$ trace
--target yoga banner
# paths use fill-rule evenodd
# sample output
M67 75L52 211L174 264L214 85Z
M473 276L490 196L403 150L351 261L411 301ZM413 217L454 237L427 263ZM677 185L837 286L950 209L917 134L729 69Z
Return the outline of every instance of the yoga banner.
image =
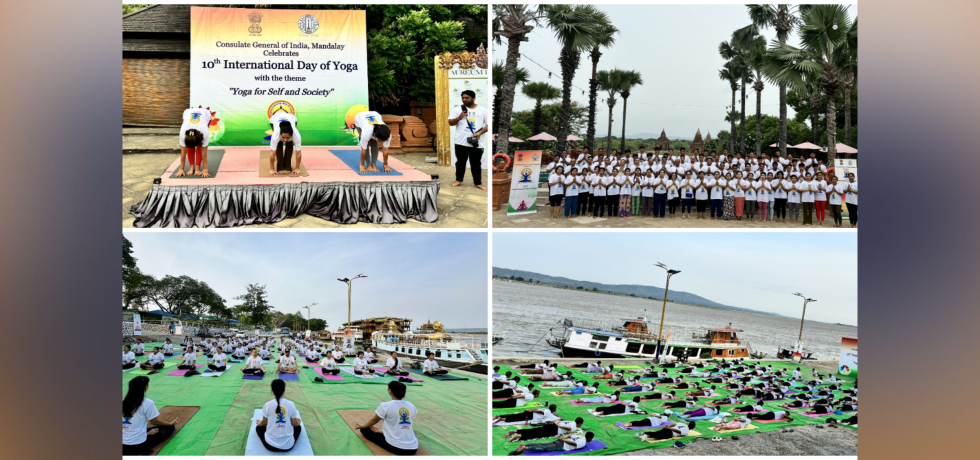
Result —
M272 132L268 118L277 113L295 114L304 146L352 146L358 144L353 125L355 114L368 110L368 77L366 43L366 16L364 10L288 10L191 7L191 24L190 107L210 107L212 119L209 131L209 146L269 146Z
M138 313L134 313L133 316L134 335L142 335L142 327L140 315Z
M841 353L839 363L839 374L853 377L857 377L858 369L858 340L853 338L842 338L841 347Z
M508 205L507 215L516 215L532 213L536 213L536 202L541 163L541 151L516 151L514 155L512 180Z

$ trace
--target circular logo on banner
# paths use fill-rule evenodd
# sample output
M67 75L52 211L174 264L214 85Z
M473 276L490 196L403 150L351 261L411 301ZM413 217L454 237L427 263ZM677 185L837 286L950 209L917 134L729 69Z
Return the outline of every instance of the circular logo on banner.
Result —
M317 31L319 26L318 20L314 16L307 14L300 18L298 25L300 30L307 34L311 34Z
M287 101L283 100L279 100L272 103L269 107L267 111L267 117L270 118L274 115L280 113L287 113L295 116L295 109L293 105Z

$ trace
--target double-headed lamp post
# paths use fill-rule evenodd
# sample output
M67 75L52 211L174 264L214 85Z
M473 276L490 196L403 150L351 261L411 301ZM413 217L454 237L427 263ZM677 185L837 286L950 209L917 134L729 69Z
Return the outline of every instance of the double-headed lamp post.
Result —
M308 324L307 331L311 330L310 329L310 325L311 311L310 312L311 307L317 305L317 303L313 303L309 305L301 308L303 308L307 309L308 313Z
M801 318L801 322L800 331L798 339L796 346L796 351L802 353L802 335L805 315L806 307L809 302L815 302L816 299L807 298L802 294L797 292L792 294L800 297L804 299L803 312Z
M347 327L346 331L349 332L351 323L351 284L353 280L360 278L366 278L367 276L363 274L360 274L352 278L347 278L339 279L337 280L347 284L348 288L348 320Z
M661 347L663 325L665 317L666 304L670 278L674 275L680 273L680 271L670 269L662 263L659 262L655 265L664 269L667 273L662 313L658 335L657 351L655 357L655 359L659 360L662 346Z

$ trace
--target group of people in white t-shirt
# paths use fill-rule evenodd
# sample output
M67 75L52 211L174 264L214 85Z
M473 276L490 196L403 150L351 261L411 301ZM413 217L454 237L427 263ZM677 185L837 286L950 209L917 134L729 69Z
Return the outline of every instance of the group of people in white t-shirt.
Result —
M563 199L565 218L590 215L594 218L630 217L674 219L679 208L681 219L742 220L748 222L788 222L806 226L823 225L829 207L834 227L842 227L842 207L846 202L851 228L858 226L858 183L853 172L842 181L812 152L808 158L765 154L729 155L727 149L720 155L705 155L695 149L694 155L687 155L683 148L678 156L670 149L667 153L647 152L642 147L637 154L628 149L621 155L614 149L608 156L601 148L595 156L580 152L565 152L546 165L552 219L559 218Z

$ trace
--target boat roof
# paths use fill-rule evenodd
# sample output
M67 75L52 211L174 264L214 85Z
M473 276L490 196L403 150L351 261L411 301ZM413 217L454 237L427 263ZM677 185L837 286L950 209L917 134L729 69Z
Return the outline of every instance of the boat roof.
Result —
M708 328L709 331L722 332L744 332L740 329L738 329L726 327L721 327L723 328Z
M569 327L569 329L603 335L617 337L623 337L623 335L617 333L590 329L578 327Z
M641 318L634 319L626 318L625 319L621 319L621 321L631 322L640 323L648 323L650 322L646 320Z

